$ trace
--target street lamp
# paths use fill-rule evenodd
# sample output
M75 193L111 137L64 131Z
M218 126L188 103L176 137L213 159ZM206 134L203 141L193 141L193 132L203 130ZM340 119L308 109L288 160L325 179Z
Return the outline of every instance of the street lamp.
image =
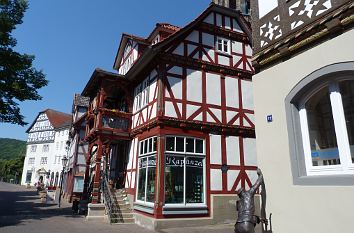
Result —
M64 174L64 170L67 164L68 160L68 158L64 155L62 159L62 165L63 167L61 176L60 189L58 204L59 209L60 207L61 201L62 189Z

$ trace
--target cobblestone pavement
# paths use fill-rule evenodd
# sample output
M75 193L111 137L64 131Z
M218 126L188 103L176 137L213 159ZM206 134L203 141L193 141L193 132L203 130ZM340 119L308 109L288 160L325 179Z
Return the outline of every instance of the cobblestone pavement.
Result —
M29 189L16 185L0 182L0 233L70 233L108 233L112 232L129 233L153 233L153 232L134 224L120 225L110 225L106 223L96 222L87 222L84 217L71 214L71 205L64 202L60 208L55 204L47 204L41 203L39 197L34 189ZM160 233L233 233L233 224L197 227L183 228L184 227L161 230Z

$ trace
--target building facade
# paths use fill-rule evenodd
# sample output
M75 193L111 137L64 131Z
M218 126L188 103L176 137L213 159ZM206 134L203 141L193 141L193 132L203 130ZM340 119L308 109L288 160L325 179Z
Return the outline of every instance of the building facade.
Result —
M354 175L354 152L353 148L354 124L353 104L354 96L354 51L352 47L354 35L353 24L353 1L343 0L309 1L292 0L288 1L266 0L253 1L252 7L254 50L253 60L256 73L253 77L256 119L257 149L258 162L263 171L267 185L267 211L273 214L273 232L302 232L306 233L327 232L353 232L353 225L350 219L353 215Z
M87 162L84 191L92 204L103 202L109 203L107 194L102 190L106 180L110 187L110 192L124 189L135 215L136 223L152 228L163 228L182 224L197 225L231 221L235 219L236 188L249 188L257 177L256 172L257 167L255 147L254 115L251 77L254 71L251 62L252 51L250 25L241 12L213 3L193 21L183 28L160 22L147 38L123 34L113 68L119 73L112 73L96 69L81 95L91 98L86 120L86 140L89 144L89 155Z
M82 196L84 184L84 177L86 169L86 159L88 156L88 143L84 141L86 128L86 121L85 119L89 104L89 98L81 96L80 94L75 94L73 102L72 113L72 124L70 129L68 147L68 163L65 169L64 178L64 184L63 188L64 196L70 203L73 199L80 200Z
M69 130L71 123L71 116L67 114L53 110L48 109L39 113L37 117L27 131L28 135L25 161L24 162L23 173L21 181L21 185L29 184L33 186L39 182L47 186L59 186L62 169L62 164L61 160L66 154L66 143L69 137Z

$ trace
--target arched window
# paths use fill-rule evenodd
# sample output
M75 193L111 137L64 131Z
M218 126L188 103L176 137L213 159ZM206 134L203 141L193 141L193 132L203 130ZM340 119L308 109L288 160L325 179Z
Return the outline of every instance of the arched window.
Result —
M330 65L314 72L302 80L289 94L286 99L289 136L293 164L293 174L298 177L316 177L325 175L329 176L344 175L350 175L354 174L354 62L347 62Z

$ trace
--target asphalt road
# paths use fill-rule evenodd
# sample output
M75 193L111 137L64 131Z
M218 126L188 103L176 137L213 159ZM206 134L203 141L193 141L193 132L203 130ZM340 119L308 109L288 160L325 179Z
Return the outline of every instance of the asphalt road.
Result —
M62 208L58 208L56 204L49 204L41 203L39 197L34 189L29 189L16 185L0 182L0 233L76 233L109 233L113 232L132 233L153 233L153 232L134 224L120 225L111 225L107 223L99 222L87 222L83 216L72 215L71 210L71 205L67 203L62 203ZM230 223L229 225L224 225L208 226L188 228L183 227L164 230L160 233L233 233L233 227Z

